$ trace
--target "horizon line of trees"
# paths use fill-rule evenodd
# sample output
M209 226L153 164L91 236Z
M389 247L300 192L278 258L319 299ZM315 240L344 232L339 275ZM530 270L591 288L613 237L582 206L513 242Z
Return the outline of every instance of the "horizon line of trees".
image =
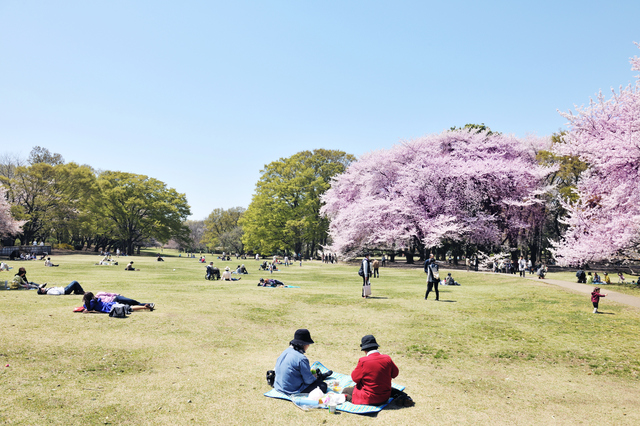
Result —
M472 124L399 144L390 149L371 152L358 159L342 151L321 149L303 151L264 165L249 208L215 209L204 221L185 221L190 211L184 195L147 176L111 171L97 172L88 166L65 162L61 155L36 146L25 163L7 156L0 158L0 236L11 242L17 228L21 242L54 238L81 248L120 248L130 253L154 239L163 243L171 240L178 246L243 253L300 255L308 258L326 250L350 258L371 250L405 255L409 263L433 250L442 258L448 253L456 258L480 252L509 252L514 259L523 254L534 262L553 257L561 265L581 265L615 256L640 257L640 114L640 75L633 86L622 88L608 100L601 94L588 106L562 115L569 120L569 129L545 138L520 138L495 132L483 124ZM631 58L632 69L640 72L640 58Z
M15 245L17 239L24 245L29 245L33 241L51 241L72 246L77 250L114 251L118 248L126 254L139 253L141 247L153 246L156 242L165 243L172 239L178 241L189 240L189 231L184 222L191 211L185 196L156 179L144 175L115 171L97 171L89 166L65 162L62 156L43 147L35 146L26 160L7 154L0 156L0 183L3 188L3 202L10 207L10 216L4 215L1 219L19 224L19 232L0 232L3 245Z

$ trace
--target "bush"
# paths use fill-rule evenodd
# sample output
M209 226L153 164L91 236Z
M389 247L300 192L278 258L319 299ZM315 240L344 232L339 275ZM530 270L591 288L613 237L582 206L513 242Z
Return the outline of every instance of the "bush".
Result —
M74 246L70 244L62 243L55 243L57 244L53 244L52 247L53 249L68 250L74 250Z

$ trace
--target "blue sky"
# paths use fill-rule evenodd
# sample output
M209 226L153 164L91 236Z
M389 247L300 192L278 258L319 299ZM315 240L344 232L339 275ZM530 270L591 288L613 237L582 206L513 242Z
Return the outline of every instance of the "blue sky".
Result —
M289 1L23 1L0 0L0 152L27 156L33 146L41 145L71 161L106 170L118 170L149 175L186 194L195 219L203 219L215 208L248 207L263 165L303 150L338 149L359 156L368 151L389 148L396 143L469 123L483 123L502 133L548 135L565 127L559 113L586 103L597 94L636 81L627 59L640 53L633 42L640 42L639 1L594 2L574 1Z

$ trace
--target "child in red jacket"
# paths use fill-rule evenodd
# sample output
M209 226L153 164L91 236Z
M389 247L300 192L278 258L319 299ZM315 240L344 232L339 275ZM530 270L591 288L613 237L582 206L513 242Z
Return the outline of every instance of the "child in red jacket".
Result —
M594 309L593 313L595 314L598 313L598 306L600 297L606 297L607 294L603 294L599 293L600 289L599 287L595 287L592 293L591 294L591 300L593 304Z

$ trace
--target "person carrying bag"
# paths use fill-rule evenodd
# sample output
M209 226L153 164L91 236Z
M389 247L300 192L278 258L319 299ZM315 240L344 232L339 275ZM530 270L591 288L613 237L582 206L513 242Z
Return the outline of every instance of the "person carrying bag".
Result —
M362 297L365 298L371 296L371 287L370 278L372 274L371 264L370 259L370 254L366 253L361 265L359 272L359 275L363 277L363 282Z
M424 268L425 273L427 273L427 283L428 287L425 296L425 300L427 300L429 293L433 290L435 290L436 297L436 301L440 300L439 299L439 292L438 287L440 279L439 274L439 268L436 262L433 254L431 254L429 258L425 261Z

